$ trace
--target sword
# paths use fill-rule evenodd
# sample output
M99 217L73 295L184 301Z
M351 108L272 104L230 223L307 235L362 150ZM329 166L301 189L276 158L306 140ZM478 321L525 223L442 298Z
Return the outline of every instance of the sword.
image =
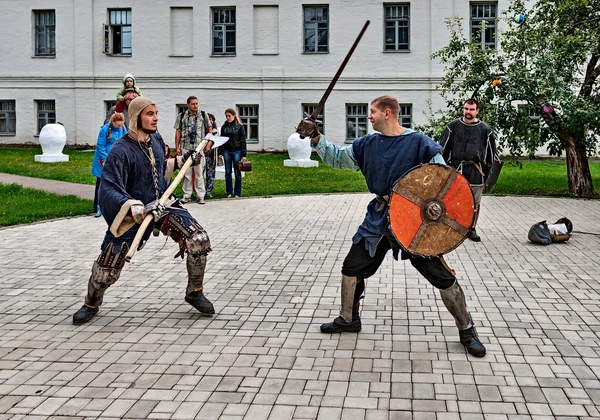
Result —
M316 121L319 114L323 108L325 103L338 80L342 73L349 60L357 46L370 23L370 20L367 20L355 41L350 49L341 65L333 78L330 83L317 106L309 117L312 121Z

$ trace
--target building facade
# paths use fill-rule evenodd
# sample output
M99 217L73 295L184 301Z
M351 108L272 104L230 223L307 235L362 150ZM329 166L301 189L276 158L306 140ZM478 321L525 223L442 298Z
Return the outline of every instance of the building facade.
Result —
M65 126L69 144L94 145L108 108L114 103L123 75L131 72L143 94L156 102L159 110L159 130L168 144L174 145L174 121L189 95L198 96L200 108L216 115L218 124L224 122L224 109L235 108L247 130L250 151L285 151L288 138L305 112L312 112L366 20L370 20L370 25L321 113L327 138L337 143L347 143L372 129L367 120L369 101L378 96L391 93L401 104L401 123L406 126L425 123L429 100L434 108L444 106L435 89L443 73L443 66L429 57L449 41L445 19L451 16L462 17L465 31L471 31L476 42L494 46L500 12L508 1L426 0L403 2L333 0L327 3L302 3L291 0L258 2L214 0L203 2L124 0L117 2L109 0L2 0L3 24L0 28L2 65L0 69L0 143L37 143L39 130L47 122L60 122ZM482 21L486 22L485 31L476 31Z

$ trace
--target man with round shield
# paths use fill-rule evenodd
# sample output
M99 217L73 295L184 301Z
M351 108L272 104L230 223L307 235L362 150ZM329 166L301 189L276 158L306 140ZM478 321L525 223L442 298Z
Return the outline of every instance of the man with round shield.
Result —
M435 287L439 289L445 306L452 315L459 330L460 341L473 356L481 357L485 355L486 349L479 340L471 318L467 310L465 295L454 274L441 257L428 258L409 253L403 250L390 229L387 209L390 195L397 180L415 166L432 162L445 164L440 152L441 146L425 135L403 127L398 123L399 103L393 96L381 96L371 101L369 120L378 133L368 134L355 140L351 146L342 147L329 142L318 130L318 124L306 117L300 124L297 131L303 137L309 137L314 148L325 163L337 169L351 169L363 172L369 191L377 195L368 205L366 216L353 238L351 247L343 263L342 269L341 296L342 301L340 315L331 322L321 325L321 332L326 333L359 332L362 326L359 311L361 298L365 289L365 279L374 275L390 248L395 259L401 254L402 259L409 259L412 265Z

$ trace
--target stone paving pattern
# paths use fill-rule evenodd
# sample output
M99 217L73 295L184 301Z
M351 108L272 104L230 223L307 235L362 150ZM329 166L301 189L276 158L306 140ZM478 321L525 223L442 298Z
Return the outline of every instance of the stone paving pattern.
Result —
M187 206L210 234L214 251L209 256L206 292L218 311L214 317L203 317L183 301L186 278L185 262L173 259L178 247L164 237L152 238L106 295L104 307L89 325L73 326L70 318L82 303L90 270L106 227L104 220L86 216L0 230L0 419L85 418L221 419L420 420L491 420L600 418L600 293L600 236L574 234L569 242L542 247L527 243L527 230L536 221L568 216L577 230L599 233L600 201L521 197L484 197L479 229L483 243L467 242L447 257L467 294L468 304L488 353L482 360L468 355L459 343L457 331L437 292L406 262L394 262L390 254L377 274L369 280L362 311L363 333L325 336L318 326L339 314L340 266L371 196L367 194L331 195L219 200Z

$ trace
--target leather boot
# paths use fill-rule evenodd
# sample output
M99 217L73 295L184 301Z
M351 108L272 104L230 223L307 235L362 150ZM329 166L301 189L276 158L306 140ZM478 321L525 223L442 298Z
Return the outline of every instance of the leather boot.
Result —
M342 316L339 316L329 323L322 324L320 327L321 333L328 333L332 334L346 332L360 332L362 327L360 316L359 314L360 302L355 302L352 308L352 318L351 322L347 322Z
M470 328L463 330L459 330L460 341L467 349L468 353L476 357L481 357L485 356L486 352L485 348L479 340L478 337L475 326L473 324Z
M98 313L99 309L98 306L94 308L84 305L73 315L73 324L83 324L88 322Z
M203 294L203 281L206 264L207 255L192 254L188 253L186 263L188 274L188 284L186 292L185 301L202 313L211 315L215 313L213 305Z
M481 238L477 233L475 228L471 228L473 229L469 230L468 237L471 240L475 242L481 242Z

